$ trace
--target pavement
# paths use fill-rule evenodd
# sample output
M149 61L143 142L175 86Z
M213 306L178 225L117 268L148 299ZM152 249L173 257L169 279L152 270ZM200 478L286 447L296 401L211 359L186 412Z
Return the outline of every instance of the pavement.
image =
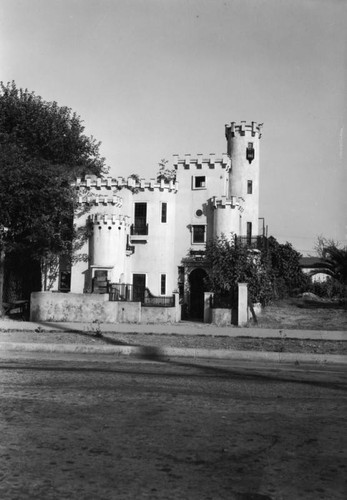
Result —
M185 321L175 324L128 324L78 323L39 323L24 321L17 321L6 318L0 318L0 340L6 339L6 342L0 341L0 351L7 352L12 351L101 354L135 356L150 359L157 359L171 357L210 358L228 360L239 360L260 361L280 363L311 363L323 365L328 364L347 364L347 356L336 354L323 354L300 352L276 352L219 348L221 338L243 338L288 340L290 339L320 341L347 341L347 332L323 330L318 331L304 330L227 327L219 327L215 325ZM133 334L144 335L150 339L150 335L163 337L170 336L181 337L194 339L194 347L189 347L189 342L183 347L169 347L164 339L159 345L142 344L126 345L122 338ZM59 338L59 342L55 343L53 334L66 334L70 332L80 335L63 335ZM117 334L118 341L109 339L107 334ZM97 337L98 332L102 332L102 338ZM205 346L207 337L209 340L207 349Z

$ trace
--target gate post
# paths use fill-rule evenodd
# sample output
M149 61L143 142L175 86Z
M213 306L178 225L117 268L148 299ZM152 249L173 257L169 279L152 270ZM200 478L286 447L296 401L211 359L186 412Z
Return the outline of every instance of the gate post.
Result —
M213 299L214 293L210 292L204 292L204 315L203 319L204 323L211 323L212 319L211 302L212 297Z
M247 283L238 283L238 326L243 326L247 325L248 319L248 287Z

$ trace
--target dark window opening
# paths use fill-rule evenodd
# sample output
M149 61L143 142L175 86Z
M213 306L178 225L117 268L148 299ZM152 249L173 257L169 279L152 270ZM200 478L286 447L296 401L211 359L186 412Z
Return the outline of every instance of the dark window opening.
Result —
M255 152L252 141L251 143L250 141L248 144L248 147L246 149L246 158L250 164L254 159L255 155Z
M161 296L166 294L166 274L161 274L160 289Z
M166 223L167 221L167 204L165 201L161 206L161 221L162 223Z
M148 234L147 215L147 203L135 203L134 210L134 223L131 229L131 234L134 235L144 235Z
M194 187L197 188L205 188L206 186L206 177L204 176L196 176L194 179Z
M195 225L197 226L193 226L193 243L204 243L205 241L205 226L201 225Z
M247 194L252 194L253 190L253 184L251 180L248 180L247 183Z

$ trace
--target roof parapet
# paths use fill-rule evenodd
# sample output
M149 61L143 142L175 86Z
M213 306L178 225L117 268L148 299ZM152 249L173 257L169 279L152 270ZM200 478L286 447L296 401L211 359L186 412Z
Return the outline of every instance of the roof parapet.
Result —
M93 178L87 177L82 180L80 177L72 185L78 189L94 189L98 190L107 188L108 190L117 189L128 188L133 191L142 191L146 189L152 190L156 190L173 192L177 192L178 188L178 182L171 180L167 183L163 178L159 182L155 179L151 179L148 181L141 179L137 180L132 177L125 178L121 177L116 178L108 177L97 177Z
M220 165L222 169L230 167L230 158L227 154L223 154L218 158L213 152L206 156L200 153L195 156L188 154L184 155L184 157L180 157L177 154L173 155L173 165L176 170L179 166L188 169L191 167L200 168L203 166L209 166L209 168L215 168L216 165Z
M253 121L249 124L246 123L246 121L242 121L237 125L235 121L225 125L225 134L226 138L233 137L237 134L244 136L248 131L253 138L258 134L260 140L262 133L262 129L263 123L258 123Z

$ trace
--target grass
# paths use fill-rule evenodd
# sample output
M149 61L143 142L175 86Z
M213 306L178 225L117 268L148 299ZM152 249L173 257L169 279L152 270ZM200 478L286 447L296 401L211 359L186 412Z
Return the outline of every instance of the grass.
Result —
M260 328L299 329L312 330L347 331L347 309L320 307L318 303L316 307L304 307L304 302L297 299L287 299L275 303L264 308L262 313L258 317L258 325L250 324Z

